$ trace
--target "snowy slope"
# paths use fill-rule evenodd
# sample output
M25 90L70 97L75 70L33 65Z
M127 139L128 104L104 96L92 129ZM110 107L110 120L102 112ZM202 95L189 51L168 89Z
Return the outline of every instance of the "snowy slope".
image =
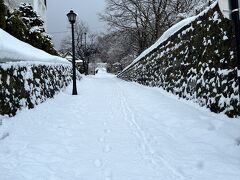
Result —
M29 61L37 63L38 62L42 62L59 63L70 64L67 60L56 56L53 56L47 53L28 44L17 39L1 29L0 30L0 62L11 61Z
M31 110L24 110L11 119L5 118L0 129L0 180L6 180L115 180L235 180L239 180L240 174L240 119L230 119L223 115L217 115L184 100L179 100L174 96L158 88L150 88L120 80L100 70L96 77L91 76L85 77L78 83L79 96L71 96L71 87L65 92Z

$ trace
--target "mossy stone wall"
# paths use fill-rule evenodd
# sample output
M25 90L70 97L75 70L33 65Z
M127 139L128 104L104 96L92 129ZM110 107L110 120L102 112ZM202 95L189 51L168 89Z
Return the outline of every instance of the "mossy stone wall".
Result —
M43 102L48 98L51 98L59 91L69 85L72 79L71 76L72 68L68 65L33 65L29 64L25 65L17 65L13 63L12 65L0 64L0 115L5 115L14 116L17 111L25 107L32 108L37 105Z
M224 18L220 11L219 6L217 5L191 23L181 29L140 60L126 69L117 76L128 81L134 81L149 86L158 86L183 98L191 99L197 102L202 106L205 106L211 109L211 111L218 113L222 112L231 117L235 117L240 115L237 74L237 62L235 54L235 43L234 30L232 22Z

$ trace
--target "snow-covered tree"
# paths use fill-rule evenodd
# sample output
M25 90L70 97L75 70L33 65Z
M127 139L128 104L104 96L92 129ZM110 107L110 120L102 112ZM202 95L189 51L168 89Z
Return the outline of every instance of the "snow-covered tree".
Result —
M130 35L122 42L125 42L125 46L123 46L117 41L113 41L114 45L110 46L111 51L107 53L109 55L118 53L116 54L121 55L115 57L122 57L123 53L125 56L123 57L129 57L135 59L131 56L138 55L153 44L166 30L183 19L190 17L195 15L211 4L214 0L146 0L106 0L106 7L105 12L100 15L100 18L106 22L109 26L114 34L118 34L122 38L124 33ZM134 52L128 53L129 49L134 50ZM127 44L131 38L130 47ZM124 47L128 47L126 50ZM124 52L124 48L126 51ZM130 58L123 58L128 59Z
M54 49L50 36L46 34L45 30L43 27L44 22L43 21L37 14L33 9L31 5L30 4L22 3L18 9L14 10L14 12L10 13L8 18L7 21L7 31L11 34L17 38L30 44L37 48L41 49L51 54L57 55L57 51Z
M75 24L75 47L77 59L78 58L83 60L84 71L86 74L87 70L87 64L88 62L95 63L96 57L99 51L98 52L97 42L96 44L97 39L97 35L89 31L89 28L86 23L80 20L78 20ZM67 52L71 51L72 47L72 41L71 36L67 36L69 37L64 38L61 44L61 48L60 52L64 54ZM81 73L83 73L82 70Z
M106 8L104 13L100 16L102 20L106 21L111 28L117 30L123 31L127 31L132 34L134 34L135 39L138 44L138 49L137 54L139 54L144 50L154 43L167 29L177 22L179 13L189 13L194 6L199 0L137 0L106 0Z
M28 33L27 27L22 20L18 11L14 11L14 12L9 14L7 19L6 22L6 31L12 35L13 36L22 41L27 42L29 34Z
M109 34L104 34L98 37L97 42L97 46L99 50L99 54L98 55L100 59L104 62L107 62L108 64L121 63L124 67L129 64L131 63L132 59L134 59L135 55L136 49L133 48L137 46L137 44L133 36L133 34L129 34L128 30L127 32L121 31L116 31L118 32L107 33Z
M45 29L43 28L44 22L37 14L33 9L33 8L30 4L22 3L19 8L18 10L20 13L21 18L24 23L25 23L27 27L30 31L31 32L37 32L41 33L45 32Z

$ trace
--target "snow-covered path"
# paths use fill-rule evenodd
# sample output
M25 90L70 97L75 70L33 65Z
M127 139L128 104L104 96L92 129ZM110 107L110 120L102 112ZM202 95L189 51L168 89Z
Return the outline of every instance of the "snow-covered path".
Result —
M230 119L222 115L216 115L198 106L176 98L156 88L149 88L133 83L125 82L103 72L96 76L84 77L78 84L78 96L71 96L71 87L63 92L32 110L23 110L15 117L3 120L3 124L0 128L0 180L216 180L239 180L240 174L240 120Z

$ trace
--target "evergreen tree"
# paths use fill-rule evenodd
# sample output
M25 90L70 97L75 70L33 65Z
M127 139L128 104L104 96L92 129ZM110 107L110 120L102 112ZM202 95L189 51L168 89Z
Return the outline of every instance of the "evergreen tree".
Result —
M29 34L26 26L22 20L18 11L13 11L15 12L11 13L7 19L6 24L6 31L13 36L22 41L26 42L28 39Z
M31 5L30 4L22 3L19 8L19 9L14 11L9 17L7 21L7 31L11 34L19 39L28 43L35 47L43 50L51 54L56 55L58 54L56 50L54 48L52 43L51 42L51 38L45 33L45 29L43 28L44 22L37 14L33 9Z
M0 28L5 29L6 27L6 22L5 18L6 14L6 10L3 0L0 0Z
M20 14L22 20L31 32L38 32L42 33L45 32L45 29L43 28L44 22L37 14L33 9L31 5L30 4L22 3L19 8L18 10Z

